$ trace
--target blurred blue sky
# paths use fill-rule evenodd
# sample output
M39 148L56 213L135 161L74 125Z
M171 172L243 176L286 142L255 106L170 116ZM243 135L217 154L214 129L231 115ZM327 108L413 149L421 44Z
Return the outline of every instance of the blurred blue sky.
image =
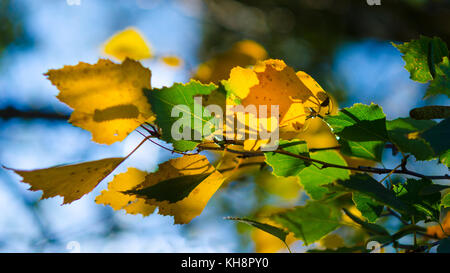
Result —
M101 57L101 46L111 35L129 26L135 26L147 37L155 54L175 54L190 63L195 63L196 48L199 42L199 23L193 18L200 12L195 5L184 6L175 1L113 1L82 0L80 6L72 6L61 0L30 1L13 1L13 8L20 10L24 15L24 26L33 43L29 48L9 47L1 60L0 87L0 108L11 105L21 108L50 109L69 114L71 110L56 99L57 89L42 75L49 69L76 64L80 61L94 63ZM172 225L173 219L155 214L145 218L127 215L122 212L111 214L111 209L95 204L94 199L112 177L103 182L95 191L84 198L68 206L60 206L61 197L39 202L39 215L47 228L52 232L51 236L58 238L61 242L57 244L48 244L32 239L41 237L37 223L24 203L36 201L41 194L27 191L28 186L18 182L19 177L1 168L0 176L0 251L58 251L65 252L67 242L80 241L82 251L91 252L210 252L237 251L239 241L230 239L235 231L232 223L224 223L220 217L204 226L201 234L188 232L185 227ZM41 168L59 164L126 155L143 138L135 132L122 142L109 146L96 144L90 141L90 134L65 122L26 121L10 120L0 122L0 163L6 166L23 169ZM155 169L158 163L165 161L171 154L147 143L116 172L123 172L129 166L151 171ZM171 85L174 81L186 81L186 72L175 70L154 62L144 62L152 71L152 86ZM117 236L111 235L104 237L102 232L108 232L113 217L115 224L126 230ZM202 221L202 216L193 221ZM24 196L25 201L16 196Z
M70 114L70 109L56 99L57 89L42 75L49 69L76 64L80 61L94 63L101 57L101 45L114 33L130 26L136 26L146 37L156 54L176 54L194 67L198 62L196 52L201 40L201 2L197 0L183 1L154 0L120 1L81 0L81 5L68 5L65 0L49 0L43 1L15 0L12 7L24 13L24 24L32 43L29 47L9 47L0 61L0 108L11 105L21 108L48 109ZM112 176L102 182L95 191L70 205L60 206L61 197L39 202L31 212L27 205L34 204L41 194L27 191L28 186L18 182L19 176L0 168L0 252L49 251L65 252L67 243L78 240L83 252L221 252L252 251L251 246L242 246L237 238L234 224L223 219L214 202L230 201L229 193L218 193L210 202L201 216L194 219L192 223L196 228L174 226L172 218L155 214L147 217L125 215L94 203L95 196L105 187ZM342 45L336 54L332 69L335 76L350 95L345 107L357 102L381 104L389 119L407 115L410 108L423 104L421 99L425 86L411 81L398 51L387 42L368 40ZM143 138L134 132L125 141L108 146L96 144L90 141L90 134L65 122L28 121L14 120L0 121L0 164L13 168L28 169L48 167L54 165L125 155ZM114 173L120 173L130 166L150 171L172 155L150 143L147 143ZM153 61L142 62L152 70L152 86L158 87L188 80L186 70L175 70ZM49 230L48 238L54 238L58 242L50 244L42 240L40 225ZM436 164L418 166L429 172L436 170ZM113 233L117 229L125 230L119 233ZM239 207L246 204L232 204Z

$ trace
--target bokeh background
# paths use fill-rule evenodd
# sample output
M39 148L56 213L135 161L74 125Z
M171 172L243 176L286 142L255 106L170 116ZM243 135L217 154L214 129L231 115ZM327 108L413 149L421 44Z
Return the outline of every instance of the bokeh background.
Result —
M89 133L66 122L71 110L55 98L58 91L43 75L48 69L76 64L80 61L94 63L103 55L101 45L115 33L131 26L140 30L156 55L176 55L184 61L183 67L173 68L155 59L142 62L152 70L152 87L170 86L174 82L187 82L200 64L231 48L234 43L244 39L251 39L263 45L270 57L282 59L297 70L306 71L337 99L340 107L350 106L356 102L380 104L389 119L408 116L410 108L431 104L449 104L449 99L438 97L422 100L426 85L411 81L399 53L390 43L416 39L420 35L439 36L450 45L450 1L438 0L381 0L381 6L371 6L364 0L85 0L0 0L0 164L18 169L31 169L125 155L141 140L140 134L134 133L122 142L108 146L91 143ZM2 168L0 172L0 252L70 252L75 241L83 252L244 252L255 251L255 243L249 229L224 220L224 216L244 216L250 214L263 205L299 203L306 196L268 197L268 189L249 179L239 181L216 193L202 214L186 226L175 226L172 219L155 214L145 218L114 211L110 208L95 204L94 198L112 180L112 175L100 184L95 191L70 205L60 206L61 198L55 198L38 202L41 192L27 192L28 185L19 182L20 177ZM172 155L147 142L135 155L114 173L120 173L130 165L150 172ZM433 162L415 165L418 171L433 173L446 171ZM294 251L306 251L305 247L300 243L293 245ZM388 153L384 153L387 166L394 158Z

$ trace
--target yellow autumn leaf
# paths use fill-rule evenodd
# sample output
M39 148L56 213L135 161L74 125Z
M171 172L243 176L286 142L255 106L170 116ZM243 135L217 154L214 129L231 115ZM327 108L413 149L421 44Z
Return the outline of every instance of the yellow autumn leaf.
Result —
M114 57L121 61L125 60L126 58L130 58L136 60L140 60L150 58L152 57L152 55L149 44L145 40L143 36L137 29L133 28L128 28L115 34L104 44L103 49L104 53Z
M230 71L232 68L237 66L244 67L256 64L256 62L267 58L267 51L259 44L250 40L243 40L233 45L228 51L215 55L208 61L199 65L195 74L194 78L204 83L211 83L209 82L217 83L229 77Z
M296 74L299 79L302 83L313 95L307 99L304 103L305 107L313 108L317 112L323 115L330 114L337 114L338 107L333 98L326 92L324 90L311 76L306 73L302 71L298 71ZM327 100L328 99L327 105L320 106Z
M158 213L162 215L173 215L175 224L187 224L195 217L200 215L209 200L222 184L224 179L221 173L216 170L209 162L205 156L199 155L186 155L182 157L173 159L159 165L158 171L147 175L143 183L136 187L135 192L142 192L136 196L145 199L147 204L158 207ZM167 200L159 201L154 198L148 198L143 192L148 189L156 185L160 186L158 189L162 193L158 198L162 195L173 195L183 197L182 199L175 202L171 202ZM185 185L189 177L201 177L201 181L192 189L187 194ZM174 183L176 179L181 179L179 183ZM183 193L188 195L184 198Z
M229 92L240 100L241 104L245 107L249 105L267 105L267 112L268 117L272 117L271 106L279 106L279 115L278 115L280 131L280 135L286 132L298 132L303 128L311 108L316 108L319 112L322 102L329 97L326 93L310 76L303 72L296 73L292 68L288 66L281 60L269 59L258 63L252 68L248 68L236 67L232 69L228 80L223 82ZM227 103L234 103L233 95Z
M73 125L80 127L91 132L93 141L104 144L111 144L117 141L121 141L136 128L146 121L151 122L154 118L147 100L143 92L143 88L150 89L151 72L138 62L127 58L122 64L116 64L108 60L101 59L94 65L80 62L77 66L65 66L61 69L49 70L46 74L48 78L59 90L58 99L74 109L69 120Z
M332 132L330 128L322 119L318 118L314 118L308 120L305 124L305 130L299 133L294 138L306 141L309 149L325 148L336 147L338 146L338 142L335 136Z
M118 157L120 158L109 158L93 161L70 165L58 166L49 168L26 171L28 170L20 170L10 169L23 177L22 182L32 185L29 190L34 191L42 190L43 192L42 199L58 196L64 197L63 204L67 204L79 199L86 194L90 192L126 158Z
M349 217L345 213L343 214L342 215L342 222L347 224L351 226L354 226L359 228L359 226L355 224L355 222ZM359 218L365 218L361 215L363 214L355 207L357 206L352 206L347 208L350 213Z
M112 181L108 185L108 189L102 191L100 195L96 197L95 202L98 204L110 205L115 210L119 210L124 209L129 214L142 214L143 216L147 216L153 213L156 207L151 205L146 204L145 200L129 194L124 194L123 192L134 188L143 182L148 173L134 168L128 168L127 172L116 175Z
M436 225L427 227L427 231L426 233L432 236L435 236L439 238L440 239L446 238L446 237L450 236L450 212L447 212L447 214L440 225ZM442 229L441 227L442 224Z
M295 201L300 197L301 191L301 187L299 182L298 177L294 176L288 177L277 177L270 173L266 171L260 171L255 177L255 183L268 192L275 195L279 196L285 200L291 201Z
M255 247L255 252L260 253L276 253L287 249L285 244L278 238L262 230L254 228L251 232L251 237L254 243ZM289 245L298 240L294 237L293 233L289 233L286 238L286 244ZM268 219L258 219L258 222L268 224L273 226L280 227L279 225L272 221Z
M161 58L161 61L167 65L173 67L178 67L182 65L183 63L183 62L179 57L175 56L165 56Z

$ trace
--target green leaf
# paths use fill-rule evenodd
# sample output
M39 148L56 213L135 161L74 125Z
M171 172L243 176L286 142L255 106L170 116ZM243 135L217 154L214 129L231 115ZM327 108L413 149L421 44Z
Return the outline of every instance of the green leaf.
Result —
M341 147L340 150L343 154L350 156L367 159L372 160L377 162L381 162L382 157L382 153L384 149L384 141L365 141L359 142L353 141L349 141L342 139L339 139L339 143Z
M265 156L267 164L273 168L273 174L277 176L283 176L285 177L298 175L304 168L310 165L310 162L294 157L273 152L266 152ZM289 141L281 140L279 145L279 149L298 155L309 157L309 154L306 142L302 141L296 140Z
M432 81L427 89L424 97L427 97L437 95L445 95L450 98L450 68L449 59L445 56L443 62L437 67L439 68L436 76L434 80Z
M386 128L386 117L381 108L377 104L366 105L358 103L349 108L344 108L339 111L338 115L325 117L326 122L332 127L334 133L345 140L361 142L366 141L388 141L388 136Z
M362 193L358 192L353 192L352 197L353 202L354 202L356 207L361 213L369 222L374 223L378 218L381 214L383 210L383 205L381 205L368 196Z
M440 162L450 168L450 150L448 150L446 151L440 155L439 160Z
M440 192L435 190L435 186L433 184L431 180L425 179L418 180L412 179L408 179L404 184L400 184L394 185L394 190L398 198L416 209L416 211L413 215L415 216L415 221L426 220L434 220L439 219L440 209L441 196Z
M430 184L420 190L419 195L425 196L428 195L432 194L439 193L442 191L450 188L450 185L431 184Z
M446 238L441 240L441 241L438 247L437 248L437 253L450 253L450 237L448 237Z
M145 90L145 93L151 106L152 112L156 114L156 118L155 122L162 130L162 139L173 144L174 149L180 151L186 151L193 150L201 140L194 140L194 136L199 134L202 139L204 127L209 126L211 129L214 128L213 116L212 118L207 111L204 115L205 107L196 104L193 96L208 95L218 87L213 84L205 85L193 80L186 84L175 83L173 86L160 89ZM172 125L182 117L177 116L172 118L171 114L173 109L177 110L186 118L190 120L191 140L175 140L172 135ZM196 112L195 109L199 109L201 113ZM187 111L186 107L190 110Z
M433 79L437 65L442 62L443 57L448 55L447 45L438 37L431 38L424 36L420 36L420 39L400 44L393 44L403 55L402 57L406 64L405 67L410 73L410 78L421 83L425 83Z
M175 203L185 198L202 182L212 173L205 173L207 174L188 175L165 180L151 186L136 190L130 190L125 192L126 194L130 194L139 196L143 198L150 199L154 199L158 201L167 201L170 203Z
M370 197L374 200L380 203L390 207L396 210L407 213L412 213L415 211L401 200L395 196L394 192L387 190L383 185L367 174L354 174L347 180L338 180L336 184L343 187L355 192L359 192L366 195Z
M304 206L300 206L272 216L273 220L289 230L289 231L293 232L296 237L302 239L306 245L310 244L320 239L340 226L341 214L340 210L335 207L325 203L319 202L309 202Z
M448 193L442 198L441 202L441 206L443 206L445 208L450 207L450 192Z
M409 118L400 118L391 121L387 121L387 128L389 137L392 143L396 145L400 151L414 155L417 160L430 160L434 158L435 154L432 148L428 142L418 136L414 136L413 133L420 132L424 131L432 127L436 124L434 121L428 120L416 120Z
M445 119L438 124L432 127L421 134L422 137L429 142L431 146L437 155L441 155L447 152L450 148L450 119Z
M318 163L314 163L307 167L302 170L298 175L300 182L304 187L305 191L314 199L321 199L330 191L326 188L321 185L329 184L339 179L347 179L350 175L350 171L348 170L336 168L325 168L321 169L322 165ZM329 150L325 150L316 152L310 154L311 158L333 164L347 166L347 163L337 151Z
M366 230L370 233L381 236L386 237L390 236L389 232L383 227L382 226L364 221L351 213L351 212L344 208L343 210L346 215L356 223L360 225L361 225L362 228Z
M237 221L250 225L268 233L278 238L282 241L286 243L286 238L288 234L289 233L280 228L270 225L258 222L247 218L227 217L223 219Z

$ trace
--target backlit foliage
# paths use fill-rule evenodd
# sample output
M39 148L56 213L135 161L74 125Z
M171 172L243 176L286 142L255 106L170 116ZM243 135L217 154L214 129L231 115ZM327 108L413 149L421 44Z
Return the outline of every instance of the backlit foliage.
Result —
M127 157L113 158L36 170L14 170L33 191L43 190L43 198L62 196L64 204L74 202L90 192L146 141L157 139L177 155L160 165L156 171L150 173L130 167L126 172L116 175L94 201L131 214L151 215L156 209L159 214L173 216L175 224L187 224L200 214L218 189L226 191L231 182L251 178L264 193L281 199L289 205L283 207L261 208L247 218L226 218L251 227L247 235L253 238L257 252L290 251L289 245L298 241L319 251L340 252L367 252L365 242L372 240L399 248L399 238L413 234L415 242L406 250L427 251L433 246L429 241L447 238L449 231L449 215L439 222L449 205L448 174L423 175L407 168L408 160L434 160L448 167L450 148L448 106L412 111L412 117L387 120L381 106L358 104L340 110L332 95L327 92L306 72L296 71L282 60L272 59L260 44L249 40L237 42L231 49L215 56L197 68L190 81L162 88L151 88L151 70L143 66L138 60L154 59L179 68L184 61L175 55L156 55L137 29L128 28L112 36L103 47L103 51L118 62L102 59L95 64L82 63L49 70L45 75L59 91L57 98L73 109L69 122L90 132L95 143L108 144L123 140L138 127L144 139ZM270 105L279 105L279 115L275 117L281 129L277 150L264 151L260 140L212 139L202 136L200 140L177 140L171 134L170 128L178 119L171 116L172 109L181 103L193 110L198 106L203 111L210 105L267 105L270 114ZM400 51L413 80L430 83L425 96L449 95L448 47L438 38L423 38L396 46ZM192 113L188 117L193 132L216 121L213 117L205 118ZM401 154L399 164L389 169L383 166L383 153ZM403 224L394 232L387 231L383 217L394 217ZM251 117L246 116L242 121L248 130L261 130L247 123ZM196 105L195 96L203 97L203 105ZM434 56L427 53L429 48L434 49ZM424 227L423 222L436 224Z

